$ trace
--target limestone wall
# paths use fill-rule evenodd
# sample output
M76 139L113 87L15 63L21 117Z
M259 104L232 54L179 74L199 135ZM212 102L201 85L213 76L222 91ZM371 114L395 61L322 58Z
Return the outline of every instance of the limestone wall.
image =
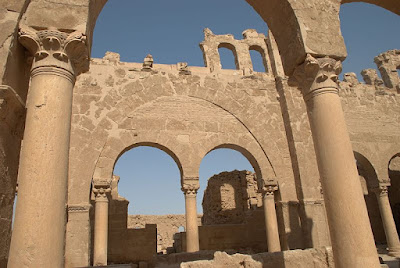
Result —
M181 252L182 250L181 244L179 243L180 247L176 249L174 243L177 238L178 233L184 231L186 227L185 215L128 215L128 228L136 229L137 228L143 228L147 224L157 224L157 252L165 254L168 253ZM201 221L202 215L198 215L198 224L201 225ZM184 230L179 230L181 226Z
M245 267L258 268L294 268L298 267L311 268L334 268L334 265L332 251L330 247L322 247L322 248L302 250L296 250L273 253L263 253L243 255L231 250L222 252L208 251L201 251L194 253L181 253L161 256L157 256L155 264L155 268L170 268L187 267L191 268L226 267L235 267L240 268Z

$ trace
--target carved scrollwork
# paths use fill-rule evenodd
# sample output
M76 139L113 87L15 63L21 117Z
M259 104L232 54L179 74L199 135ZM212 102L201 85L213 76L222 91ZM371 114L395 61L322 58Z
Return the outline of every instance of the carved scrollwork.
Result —
M19 41L30 53L34 58L32 69L41 66L55 66L63 68L70 71L75 75L77 75L87 70L89 62L88 58L87 37L82 33L77 31L70 33L60 31L54 28L51 28L43 30L38 30L25 26L21 26L19 30Z
M338 81L338 77L342 70L342 66L341 61L336 60L332 58L327 57L321 58L316 58L308 54L303 64L296 68L293 76L296 80L297 84L301 89L305 100L307 100L318 94L329 92L338 93L338 87L337 83Z

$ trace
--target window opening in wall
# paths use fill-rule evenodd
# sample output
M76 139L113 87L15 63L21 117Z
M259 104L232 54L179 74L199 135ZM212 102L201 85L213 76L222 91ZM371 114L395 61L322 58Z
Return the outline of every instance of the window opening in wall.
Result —
M183 226L179 226L178 231L179 232L185 232L185 228Z
M222 69L239 69L236 52L235 48L232 45L228 44L221 44L218 49L220 57L220 61L221 63Z
M253 67L253 71L258 72L268 72L265 60L265 54L264 52L260 52L262 51L261 48L255 48L251 47L249 51L250 51L250 54Z
M400 79L400 66L398 67L397 68L397 73Z

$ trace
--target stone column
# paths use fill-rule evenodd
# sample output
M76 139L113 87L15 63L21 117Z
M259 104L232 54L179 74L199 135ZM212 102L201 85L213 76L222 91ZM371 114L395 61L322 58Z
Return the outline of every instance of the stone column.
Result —
M376 268L380 267L378 257L363 195L352 148L338 92L337 80L341 69L341 62L328 57L322 58L317 58L307 55L305 62L296 69L294 75L302 92L306 104L317 160L325 201L335 263L336 268L363 267Z
M185 198L185 205L186 227L186 252L194 252L199 251L199 237L198 230L196 197L199 186L191 184L184 184L182 187L182 191L184 192Z
M96 182L93 186L93 192L95 196L95 213L94 236L94 242L93 265L96 266L107 266L108 235L108 209L109 203L108 196L111 192L111 190L109 182Z
M24 137L21 152L18 182L19 186L19 191L9 256L8 267L64 267L64 257L68 166L70 131L70 123L72 107L72 93L76 75L81 71L81 63L87 60L86 37L78 32L66 33L54 29L50 29L37 31L27 27L20 29L19 40L30 52L33 57L31 72L31 79L27 102L27 111Z
M278 226L275 204L274 192L278 190L278 184L274 181L266 181L263 190L263 201L265 221L267 241L268 248L268 252L276 252L281 251Z
M387 244L389 253L390 256L400 257L400 243L393 215L388 196L388 185L381 184L378 188L372 190L376 193L376 194L379 207L381 216L386 237Z

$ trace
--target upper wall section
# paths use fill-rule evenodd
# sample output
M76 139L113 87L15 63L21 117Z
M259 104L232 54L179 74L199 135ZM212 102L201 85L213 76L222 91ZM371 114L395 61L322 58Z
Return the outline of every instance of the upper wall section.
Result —
M268 53L267 40L266 36L257 32L256 30L252 29L245 30L243 33L243 40L236 40L233 35L229 34L223 35L215 35L210 29L206 28L204 31L204 41L200 43L200 48L202 49L204 58L205 66L209 68L211 72L219 72L222 68L219 52L219 48L225 48L229 49L233 52L235 59L236 69L242 71L244 75L251 75L254 71L250 54L250 50L256 50L261 54L266 73L270 74L271 70L270 58Z

